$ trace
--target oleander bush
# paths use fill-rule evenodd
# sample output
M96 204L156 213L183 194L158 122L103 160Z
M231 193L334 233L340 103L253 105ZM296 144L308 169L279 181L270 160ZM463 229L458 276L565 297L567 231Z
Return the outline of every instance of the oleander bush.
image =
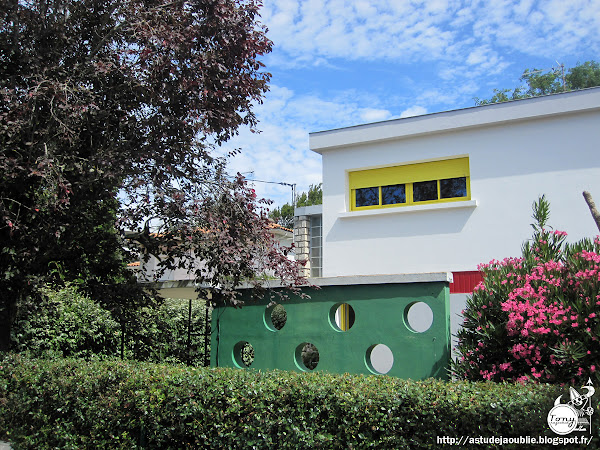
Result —
M572 385L583 385L591 378L596 386L600 385L600 264L600 236L594 240L586 239L571 245L565 241L566 233L547 227L550 205L543 195L534 205L533 238L524 244L521 257L494 261L478 266L484 278L468 299L462 328L459 332L458 359L453 365L454 374L460 378L477 380L565 383Z
M567 388L554 385L480 382L446 382L430 379L418 382L384 376L340 375L275 371L264 372L224 368L198 368L117 360L29 359L16 355L5 355L0 361L0 440L10 440L16 448L28 449L135 448L171 449L194 448L383 448L387 449L418 448L439 448L438 437L451 436L487 437L556 436L547 428L547 415L558 395L568 392ZM600 440L598 422L594 421L592 449Z

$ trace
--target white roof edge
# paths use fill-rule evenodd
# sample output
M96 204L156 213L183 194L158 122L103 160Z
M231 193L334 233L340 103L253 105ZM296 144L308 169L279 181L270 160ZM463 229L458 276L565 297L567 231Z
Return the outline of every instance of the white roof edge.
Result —
M317 215L322 214L322 204L317 204L319 205L313 205L302 207L296 207L295 210L294 215L296 216L309 215Z
M450 283L454 280L451 272L432 272L430 273L400 274L368 275L344 276L335 277L311 278L308 280L310 284L318 286L362 285L369 284L397 284L408 283L431 282L446 282Z
M556 115L576 113L600 109L600 87L586 89L544 96L449 111L434 113L425 115L360 125L311 133L309 135L309 146L311 150L321 154L325 151L342 147L417 136L423 134L445 132L472 127L489 126L502 123L521 120L529 120Z

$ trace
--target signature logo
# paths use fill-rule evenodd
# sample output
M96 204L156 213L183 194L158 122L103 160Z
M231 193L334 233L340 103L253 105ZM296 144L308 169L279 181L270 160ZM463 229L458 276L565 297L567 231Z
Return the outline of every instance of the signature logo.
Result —
M589 379L587 384L581 387L587 391L583 394L581 394L571 386L569 389L570 400L566 403L561 402L562 394L557 398L553 407L548 414L547 422L551 430L555 433L561 435L567 435L574 431L589 431L591 434L591 418L594 411L591 405L591 397L595 394L595 389L592 384L591 379Z

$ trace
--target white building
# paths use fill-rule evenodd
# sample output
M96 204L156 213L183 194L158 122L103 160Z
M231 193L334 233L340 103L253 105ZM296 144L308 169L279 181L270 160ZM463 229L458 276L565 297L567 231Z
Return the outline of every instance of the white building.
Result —
M531 235L531 205L543 193L551 203L551 226L568 232L572 240L594 235L597 230L582 195L582 190L588 190L600 200L600 87L586 90L319 132L310 134L310 149L322 155L323 169L323 276L357 275L451 271L455 273L476 270L478 263L519 255L522 242Z
M522 242L531 236L532 204L544 193L551 204L550 226L567 232L571 241L593 236L598 232L581 192L587 189L600 201L600 87L585 90L312 133L309 139L310 149L322 155L323 175L322 236L322 277L357 275L393 274L452 271L455 282L450 292L469 292L478 277L476 271L479 263L511 256L520 256ZM465 298L452 299L454 312L460 312ZM454 331L458 319L453 317Z

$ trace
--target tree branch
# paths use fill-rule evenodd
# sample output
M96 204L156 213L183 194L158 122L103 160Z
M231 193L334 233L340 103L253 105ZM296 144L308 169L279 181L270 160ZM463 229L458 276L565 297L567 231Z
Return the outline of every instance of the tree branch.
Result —
M598 211L594 202L591 195L588 191L583 191L583 196L589 208L593 218L600 232L600 212Z

